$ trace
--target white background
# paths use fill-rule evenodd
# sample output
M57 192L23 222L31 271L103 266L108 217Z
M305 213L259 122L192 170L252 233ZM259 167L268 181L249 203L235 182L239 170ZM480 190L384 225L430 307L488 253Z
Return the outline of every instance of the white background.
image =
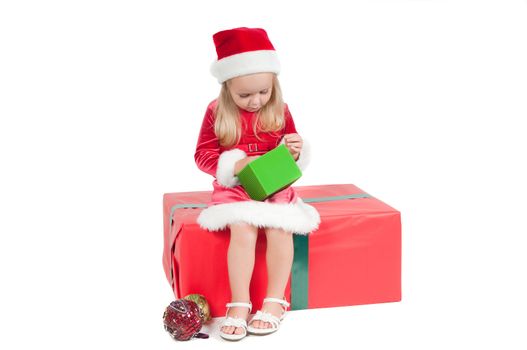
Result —
M0 349L182 348L312 346L343 344L352 349L526 348L525 332L527 308L525 219L527 191L525 166L527 99L527 1L443 1L208 1L3 1L0 6L0 263ZM280 332L265 338L249 337L236 344L221 342L213 325L207 327L213 338L176 344L162 328L162 313L173 297L162 268L162 193L210 189L212 178L196 168L193 157L197 136L207 104L218 95L219 85L208 70L215 57L212 33L237 26L265 27L282 61L281 85L300 134L311 141L314 153L311 165L297 185L352 183L401 211L403 224L403 302L396 303L289 312Z

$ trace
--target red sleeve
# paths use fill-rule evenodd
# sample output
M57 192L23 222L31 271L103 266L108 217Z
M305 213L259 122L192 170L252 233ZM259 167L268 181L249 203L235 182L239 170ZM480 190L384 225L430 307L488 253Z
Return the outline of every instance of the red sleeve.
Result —
M194 155L195 161L199 169L215 177L216 173L220 151L219 141L214 132L214 113L212 105L209 104L206 111L199 134L197 142L195 154Z
M292 115L291 114L289 108L287 104L285 104L285 109L284 113L285 121L285 125L284 134L286 134L297 133L297 132Z

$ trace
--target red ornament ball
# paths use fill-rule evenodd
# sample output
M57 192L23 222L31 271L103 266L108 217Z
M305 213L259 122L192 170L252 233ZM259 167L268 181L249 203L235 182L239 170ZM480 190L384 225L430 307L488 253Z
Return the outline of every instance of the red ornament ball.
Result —
M178 300L171 302L169 306L164 311L163 318L165 330L176 340L185 341L190 339L195 336L198 337L204 337L204 335L199 332L202 327L202 319L201 312L197 304L193 301L182 299L178 299Z

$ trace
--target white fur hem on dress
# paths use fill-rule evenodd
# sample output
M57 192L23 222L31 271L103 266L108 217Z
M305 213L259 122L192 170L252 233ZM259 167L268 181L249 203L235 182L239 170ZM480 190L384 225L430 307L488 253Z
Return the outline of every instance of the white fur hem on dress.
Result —
M259 227L266 227L279 228L297 234L306 235L317 229L320 223L320 216L318 212L315 208L298 198L296 203L273 203L254 201L253 200L213 205L203 210L198 217L197 221L201 228L211 231L217 231L225 229L228 225L243 222Z

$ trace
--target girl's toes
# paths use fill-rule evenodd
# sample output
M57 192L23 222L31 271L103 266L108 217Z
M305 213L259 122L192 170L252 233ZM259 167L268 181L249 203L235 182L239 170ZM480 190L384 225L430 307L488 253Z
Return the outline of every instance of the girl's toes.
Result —
M235 331L235 334L238 335L239 335L243 333L243 329L239 327L237 327Z

